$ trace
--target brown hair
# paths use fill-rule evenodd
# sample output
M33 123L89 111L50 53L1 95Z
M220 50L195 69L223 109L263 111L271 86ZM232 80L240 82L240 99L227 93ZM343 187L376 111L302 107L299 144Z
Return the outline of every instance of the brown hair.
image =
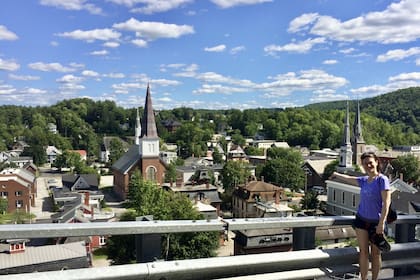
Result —
M377 167L377 171L380 172L381 172L380 162L378 157L377 156L374 152L368 151L370 152L365 152L361 155L361 159L362 163L365 158L372 158L378 163Z

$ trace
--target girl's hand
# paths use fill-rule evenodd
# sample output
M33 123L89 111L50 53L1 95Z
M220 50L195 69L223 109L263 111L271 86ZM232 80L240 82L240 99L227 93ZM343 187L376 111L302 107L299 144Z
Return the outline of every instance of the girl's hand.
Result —
M384 233L384 225L383 223L379 223L377 227L376 228L376 234L381 235L385 234Z

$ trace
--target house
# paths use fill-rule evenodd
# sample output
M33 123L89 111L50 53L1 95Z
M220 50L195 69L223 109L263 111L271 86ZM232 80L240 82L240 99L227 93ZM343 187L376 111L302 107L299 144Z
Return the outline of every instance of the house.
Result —
M79 155L80 155L80 159L84 161L88 160L87 159L87 151L85 150L69 150L70 153L75 153Z
M178 121L174 120L164 120L160 122L167 130L167 131L171 133L176 131L182 124Z
M243 218L252 218L259 217L261 211L256 208L257 202L261 202L266 203L275 200L275 203L278 204L282 201L287 201L287 198L283 189L283 188L274 185L263 181L249 181L245 185L239 186L233 191L232 198L232 209L234 217Z
M67 188L71 191L88 190L98 190L99 183L97 174L66 174L62 176L62 185Z
M154 112L153 110L149 84L147 88L144 113L140 125L140 119L137 110L136 129L136 137L135 142L124 155L113 164L112 169L114 177L114 192L119 195L122 199L126 199L129 189L129 181L133 173L138 170L142 175L144 179L156 182L159 186L163 184L166 169L166 165L160 157L159 139L157 131Z
M240 161L248 162L247 156L241 146L237 145L233 144L228 151L227 155L227 159L229 160Z
M111 142L114 140L120 141L123 147L124 152L127 152L129 148L130 144L125 141L124 142L121 138L114 136L105 136L104 138L103 136L101 147L100 145L100 149L99 160L102 162L108 162L109 160L109 156L111 152Z
M328 164L332 163L336 159L332 159L318 158L313 157L306 159L303 165L302 164L302 168L305 172L306 179L305 180L305 186L306 188L310 188L314 186L320 186L325 187L325 181L323 177L325 168Z
M58 133L57 126L57 125L53 123L49 123L47 124L48 130L49 132L53 134L57 134Z
M283 252L287 251L291 251L293 247L293 233L292 229L288 228L282 228L280 229L259 229L245 230L235 231L234 246L234 255L258 254L262 253Z
M50 163L54 163L57 157L57 156L62 154L62 152L54 146L47 146L46 148L47 162Z
M165 188L175 193L180 193L186 196L197 206L197 201L207 205L210 205L216 209L216 215L219 216L220 212L221 199L220 199L217 187L209 183L202 184L194 184L171 186L165 186Z
M21 274L23 278L25 278L22 273L26 273L46 271L58 271L68 269L87 268L91 266L90 254L88 254L86 246L84 242L75 242L66 244L37 246L26 246L25 244L27 240L6 240L6 243L0 243L0 275ZM31 274L26 274L29 279Z
M36 178L34 174L29 171L21 168L17 169L9 168L0 172L0 197L7 199L8 203L8 212L13 212L17 210L22 210L28 213L31 211L31 207L35 206L35 198L37 193L37 189Z
M178 157L176 152L166 151L161 151L159 155L163 162L168 165L176 161Z
M191 165L177 166L176 169L177 176L177 180L176 184L179 185L188 184L192 182L194 177L201 179L209 178L209 176L213 175L215 185L221 185L221 173L223 168L223 164L215 164L213 165Z
M281 142L273 140L255 140L257 141L253 141L252 145L255 147L260 148L266 150L272 147L286 148L290 148L290 147L287 142Z

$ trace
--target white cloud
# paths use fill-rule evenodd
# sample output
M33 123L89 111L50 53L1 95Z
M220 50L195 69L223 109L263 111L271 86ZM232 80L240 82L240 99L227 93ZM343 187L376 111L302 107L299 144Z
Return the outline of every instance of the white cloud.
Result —
M147 47L148 44L147 41L140 39L135 39L131 41L132 43L138 47Z
M241 5L249 5L260 4L268 2L272 2L272 0L210 0L219 7L222 8L229 8Z
M185 5L194 2L193 0L142 0L137 2L145 5L143 7L135 8L131 9L130 11L134 13L152 14L157 13L169 11Z
M276 55L277 52L289 52L302 53L306 53L311 50L314 45L319 44L325 43L325 38L319 37L317 38L311 39L307 39L307 40L295 43L290 43L282 46L278 45L269 45L265 47L264 46L264 50L267 54L272 55Z
M309 28L309 24L311 24L320 16L316 13L311 13L307 14L302 14L301 16L297 17L290 22L289 25L288 32L292 32L293 33L303 30L307 30Z
M65 75L58 79L56 81L60 83L70 83L74 84L82 82L84 79L84 78L76 76L69 74L67 75Z
M109 78L124 78L125 76L125 74L121 73L108 73L110 74L105 74L102 76Z
M330 65L336 64L339 62L336 60L330 59L332 60L325 60L321 63L323 64Z
M248 92L250 89L238 87L234 87L226 86L218 84L203 84L200 89L194 90L193 89L193 94L211 94L216 93L227 94L229 95L233 93L237 93Z
M307 30L311 34L325 37L337 41L352 42L356 41L365 42L376 42L385 44L411 42L417 40L420 36L420 17L417 16L420 14L420 5L418 5L418 0L403 0L397 3L391 3L385 10L377 12L371 12L355 18L344 21L328 16L314 16L310 17L305 14L292 20L291 23L296 23L294 28L289 27L289 31L295 31ZM305 16L309 19L306 22L302 20Z
M194 29L192 26L186 25L167 24L165 23L159 22L139 21L133 18L131 18L125 22L113 24L113 28L121 30L135 32L137 37L144 38L151 40L162 38L178 38L182 36L194 33Z
M354 48L349 48L345 49L339 50L340 53L347 54L353 53L355 50Z
M0 58L0 70L13 71L15 71L19 69L20 67L20 65L14 61L12 60L4 60Z
M9 74L9 78L13 80L30 81L39 80L40 78L39 76L35 76L25 75L27 76L21 75Z
M120 46L120 43L118 42L113 41L111 42L106 42L102 45L105 47L112 48L116 48Z
M109 52L106 50L100 50L98 51L94 51L90 52L90 55L99 56L103 56L108 54Z
M420 72L412 72L410 73L402 73L396 76L393 76L389 78L390 83L391 82L400 81L415 81L420 82Z
M43 94L47 93L47 91L42 89L32 88L26 88L21 91L21 92L27 94Z
M232 48L230 51L230 53L234 55L240 52L245 51L246 47L245 49L245 46L239 46Z
M6 95L11 94L15 92L16 92L16 90L13 86L9 85L1 85L0 83L0 95Z
M69 38L77 40L81 40L89 42L93 42L97 40L107 41L110 40L118 40L122 34L114 30L107 28L104 29L97 29L84 31L82 30L77 30L69 32L59 33L58 36L63 37Z
M41 5L50 6L66 10L74 10L78 11L82 10L86 10L92 14L102 14L102 10L98 7L93 4L89 3L86 3L89 1L83 0L64 0L66 1L60 0L41 0L40 3Z
M98 72L90 70L85 70L80 73L84 76L89 77L98 77L100 76Z
M385 62L391 60L398 61L411 56L416 56L420 55L420 47L413 47L407 50L399 49L391 50L384 54L382 54L377 57L377 61L380 62Z
M226 47L224 44L222 44L212 47L206 47L205 46L204 51L209 52L221 52L225 51Z
M341 87L347 84L348 82L345 78L336 76L329 74L322 70L317 70L303 70L298 73L293 72L289 72L285 74L280 74L274 77L269 77L275 81L273 82L259 84L259 88L264 89L282 88L287 89L291 91L311 91L318 90L333 89Z
M200 67L196 64L192 64L185 66L182 70L181 68L181 72L178 72L174 74L174 76L179 77L189 77L191 78L196 76L199 68ZM174 68L177 69L178 69L178 67ZM178 63L177 65L179 65Z
M7 29L8 28L0 24L0 40L8 40L12 41L13 40L17 40L18 38L18 36L13 32Z
M59 72L71 72L76 70L75 68L67 67L64 66L59 63L51 63L35 62L37 63L32 63L27 66L32 69L41 71L46 72L52 72L50 71Z

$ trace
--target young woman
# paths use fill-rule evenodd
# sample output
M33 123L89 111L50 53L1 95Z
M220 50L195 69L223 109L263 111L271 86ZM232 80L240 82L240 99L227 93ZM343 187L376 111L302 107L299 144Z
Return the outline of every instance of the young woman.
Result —
M362 280L366 280L369 268L369 248L372 258L372 280L378 279L378 275L382 264L381 250L389 250L389 244L385 241L384 236L386 223L386 219L391 201L389 179L384 175L380 173L379 165L379 161L376 155L372 152L366 152L361 155L362 165L367 175L360 177L356 177L334 172L330 178L340 178L351 185L360 185L360 201L355 220L353 224L355 229L359 246L359 267ZM376 240L381 240L383 244L378 244ZM385 247L380 246L385 244ZM376 243L377 245L371 244Z

